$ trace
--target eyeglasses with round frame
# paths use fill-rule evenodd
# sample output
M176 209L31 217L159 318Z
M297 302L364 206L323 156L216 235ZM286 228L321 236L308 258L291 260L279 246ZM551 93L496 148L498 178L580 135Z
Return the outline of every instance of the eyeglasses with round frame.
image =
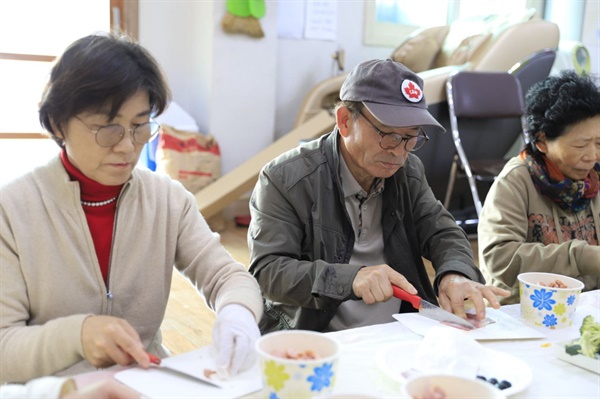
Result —
M404 143L404 148L406 151L413 152L421 148L429 139L429 138L420 126L418 129L418 135L404 138L401 134L392 132L383 132L364 114L362 110L358 112L380 136L379 144L382 149L389 150L397 148L400 144Z
M159 132L160 128L160 124L159 124L151 118L148 122L136 125L135 127L127 129L118 124L111 124L102 126L97 129L93 129L77 116L74 117L88 128L95 136L96 143L102 147L112 147L121 141L127 131L132 135L135 144L145 144L153 140Z

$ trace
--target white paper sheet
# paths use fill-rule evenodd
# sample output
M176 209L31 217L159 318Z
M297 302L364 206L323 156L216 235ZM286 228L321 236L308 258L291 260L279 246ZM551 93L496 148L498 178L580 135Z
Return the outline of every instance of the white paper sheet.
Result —
M502 340L521 339L544 338L545 334L525 325L502 311L487 307L485 315L496 322L484 327L469 331L460 330L462 333L467 334L474 339L479 340ZM457 330L456 328L444 325L437 321L422 316L417 313L405 313L401 314L394 314L393 317L414 332L420 335L425 335L432 327L441 326L448 329Z
M306 19L304 37L307 39L326 40L333 41L337 40L337 23L338 5L337 1L329 0L308 0L306 3L305 15Z
M220 384L220 388L190 377L173 373L160 367L152 367L146 370L139 368L128 369L117 373L115 378L148 398L197 398L201 397L220 398L237 398L262 389L262 381L258 361L252 368L226 380L220 380L215 376L210 380ZM200 349L162 360L161 364L198 378L204 379L204 368L215 369L215 361L211 346L207 346Z
M213 347L207 346L199 350L193 351L172 357L163 359L160 367L163 368L165 367L187 375L222 387L223 381L215 375L211 376L210 378L205 375L205 370L210 370L215 371L216 366L214 359L216 355L214 352Z

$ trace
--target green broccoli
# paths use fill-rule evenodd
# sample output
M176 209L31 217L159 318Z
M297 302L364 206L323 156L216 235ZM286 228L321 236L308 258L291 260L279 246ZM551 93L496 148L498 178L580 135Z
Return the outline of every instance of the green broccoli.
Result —
M596 323L593 317L590 315L584 318L582 325L580 329L581 334L581 338L579 340L581 347L581 353L586 356L593 358L595 358L596 354L600 354L600 323Z
M595 321L592 315L588 315L583 319L582 324L580 328L580 332L583 336L584 331L594 331L599 334L600 330L600 324L595 322Z
M565 348L566 353L572 356L574 356L580 354L581 349L581 345L577 344L573 344L569 345L566 345ZM579 341L574 341L577 342Z
M600 323L595 322L593 316L589 315L584 318L584 319L580 328L581 337L577 340L573 341L571 345L566 345L566 352L571 355L574 355L580 353L588 357L593 358L600 354Z

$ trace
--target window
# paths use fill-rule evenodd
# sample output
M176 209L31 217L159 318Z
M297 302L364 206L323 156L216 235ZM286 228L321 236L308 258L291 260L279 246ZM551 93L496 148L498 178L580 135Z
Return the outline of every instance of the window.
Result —
M419 27L426 27L437 26L446 24L448 12L448 0L365 0L365 7L364 45L370 45L395 47L402 42L403 38Z
M535 8L540 15L544 5L544 0L414 0L365 0L365 9L364 45L396 47L405 37L418 28L436 26L448 24L457 19L462 19L479 15L498 14L505 13L520 9Z
M0 2L0 37L8 39L0 41L0 133L42 133L37 116L37 104L54 60L73 40L91 33L110 28L108 0L59 0L53 1L32 0L20 1Z
M28 0L26 1L0 1L0 51L0 183L5 182L41 163L57 153L59 148L52 140L48 140L40 125L38 115L38 103L55 58L74 40L89 34L110 29L114 7L118 7L120 12L117 22L126 27L137 19L137 1L89 0ZM131 34L137 36L137 21Z

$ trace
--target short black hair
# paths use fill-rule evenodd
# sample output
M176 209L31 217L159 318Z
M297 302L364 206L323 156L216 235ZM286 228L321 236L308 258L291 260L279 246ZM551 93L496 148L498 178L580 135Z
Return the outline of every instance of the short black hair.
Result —
M568 127L596 116L600 115L600 89L592 75L585 74L579 75L573 70L565 70L556 75L552 75L532 86L527 93L525 101L526 109L526 129L529 135L529 139L534 143L539 139L539 134L544 133L546 138L551 141L566 133ZM533 151L537 151L536 147L532 144Z
M52 69L49 80L43 92L39 107L39 117L41 125L49 132L57 143L62 146L62 140L57 137L50 122L52 121L59 129L62 124L83 111L107 109L109 119L114 118L124 102L141 90L147 91L149 98L152 116L158 116L165 110L170 100L170 91L166 80L157 62L149 52L127 35L111 33L98 33L81 38L72 43L58 59Z

